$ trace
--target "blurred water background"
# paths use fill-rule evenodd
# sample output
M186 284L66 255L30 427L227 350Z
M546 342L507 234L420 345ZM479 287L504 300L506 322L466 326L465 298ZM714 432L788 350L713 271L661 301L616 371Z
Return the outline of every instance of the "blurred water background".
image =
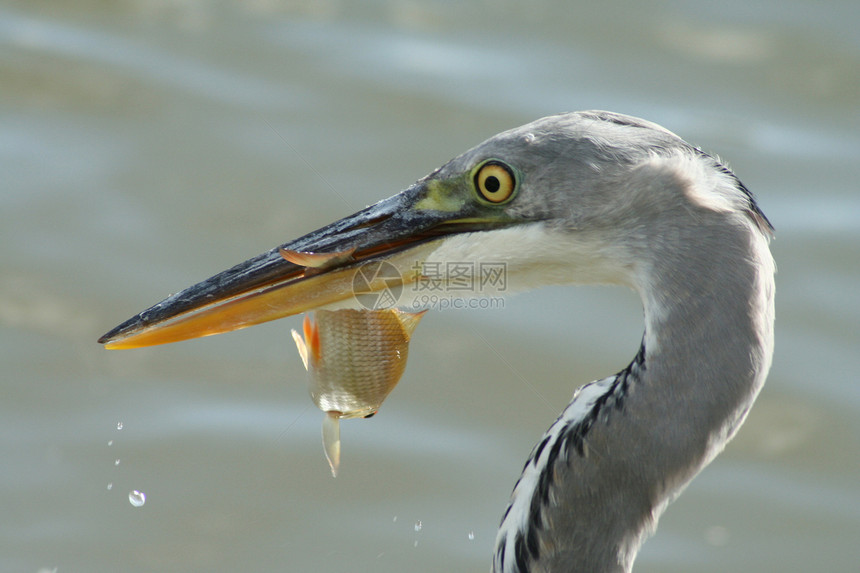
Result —
M547 289L510 298L502 311L433 312L415 333L406 377L373 420L344 422L342 475L332 480L319 441L321 415L307 397L303 369L288 333L298 317L223 336L137 351L105 351L94 340L109 328L174 291L398 191L455 155L499 131L560 111L599 108L654 120L729 162L777 227L777 348L769 381L740 435L667 512L638 559L636 572L850 572L860 560L860 132L860 5L854 0L800 1L492 2L297 0L147 0L54 2L3 0L0 14L0 572L177 571L487 571L500 515L529 450L580 384L624 368L637 349L642 330L640 305L634 293L618 288ZM128 499L135 489L147 496L139 508Z

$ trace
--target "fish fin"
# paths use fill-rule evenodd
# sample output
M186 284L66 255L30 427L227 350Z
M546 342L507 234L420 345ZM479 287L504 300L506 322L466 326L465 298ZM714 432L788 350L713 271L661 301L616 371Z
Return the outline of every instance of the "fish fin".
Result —
M324 450L326 458L330 466L333 477L337 477L340 461L340 451L341 447L339 425L339 413L335 412L326 412L323 422L322 429L322 434Z
M415 329L422 318L426 314L427 310L416 313L412 313L396 309L392 309L395 313L402 326L407 343L408 342Z
M332 253L327 253L307 252L291 250L281 247L278 249L280 255L289 262L307 268L322 270L328 267L345 262L351 259L356 249L354 248L343 251Z
M305 315L303 322L303 328L305 343L308 349L308 358L309 364L314 365L319 361L321 352L320 351L320 342L319 329L317 324L309 315Z
M292 329L291 332L304 366L307 371L309 369L308 358L308 350L306 345L300 334L294 329Z

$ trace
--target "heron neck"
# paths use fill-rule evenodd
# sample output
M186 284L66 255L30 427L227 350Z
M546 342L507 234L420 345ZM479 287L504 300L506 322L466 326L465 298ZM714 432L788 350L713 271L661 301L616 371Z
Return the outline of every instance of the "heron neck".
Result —
M771 363L773 348L774 294L774 265L765 237L754 231L726 236L676 257L660 256L645 287L640 289L645 313L646 328L643 340L644 361L622 411L603 428L606 451L627 450L630 454L620 464L601 465L604 475L619 472L638 487L621 487L616 494L630 493L625 503L639 508L639 513L618 519L620 537L616 538L620 559L597 570L629 571L641 543L656 527L657 520L669 503L677 497L690 480L720 452L739 429L763 385ZM709 253L706 261L696 254Z
M643 302L646 329L643 339L645 367L641 375L641 416L664 435L674 438L670 444L656 437L665 452L671 452L673 443L691 444L707 438L706 449L708 454L695 471L711 459L735 433L762 386L770 366L773 349L774 293L774 264L764 236L751 230L747 233L725 234L676 256L658 255L639 291ZM640 411L631 406L630 416L635 417ZM695 452L689 451L686 459L696 460ZM679 439L681 430L689 439ZM706 260L700 253L708 253Z
M495 572L551 571L629 572L642 541L654 530L659 515L681 490L724 446L740 426L761 387L770 364L773 335L773 265L765 238L753 232L722 243L707 266L698 260L694 252L656 256L651 260L660 261L643 270L639 283L647 322L641 350L629 367L612 377L584 386L535 448L515 489L497 539Z

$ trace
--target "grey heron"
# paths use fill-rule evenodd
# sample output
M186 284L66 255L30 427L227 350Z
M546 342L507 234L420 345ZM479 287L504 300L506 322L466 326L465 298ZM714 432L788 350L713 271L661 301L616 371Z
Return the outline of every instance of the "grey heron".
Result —
M494 136L452 160L398 194L281 246L297 252L327 253L331 264L311 272L279 255L278 247L173 295L108 332L98 341L113 349L165 343L232 330L351 299L351 278L359 265L381 260L396 266L405 285L422 279L415 262L496 261L505 263L509 291L551 284L611 283L629 286L641 295L645 327L640 348L629 365L615 375L582 386L530 454L505 510L495 543L492 568L496 573L582 571L593 573L630 571L638 550L669 502L720 452L742 424L766 378L773 352L774 262L768 247L773 228L748 190L723 163L654 123L615 113L592 111L550 116ZM370 291L390 287L390 278L370 283Z

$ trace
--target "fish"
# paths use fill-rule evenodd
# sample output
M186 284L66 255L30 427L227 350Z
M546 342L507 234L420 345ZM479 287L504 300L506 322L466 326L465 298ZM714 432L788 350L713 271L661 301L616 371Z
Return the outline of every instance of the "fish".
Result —
M314 317L305 314L302 328L304 336L292 329L292 335L309 376L309 392L314 403L325 413L322 432L324 452L333 476L337 476L340 463L340 435L339 420L347 418L366 418L375 414L385 399L398 383L405 370L411 336L426 311L412 313L393 308L382 310L364 310L348 309L316 311Z

